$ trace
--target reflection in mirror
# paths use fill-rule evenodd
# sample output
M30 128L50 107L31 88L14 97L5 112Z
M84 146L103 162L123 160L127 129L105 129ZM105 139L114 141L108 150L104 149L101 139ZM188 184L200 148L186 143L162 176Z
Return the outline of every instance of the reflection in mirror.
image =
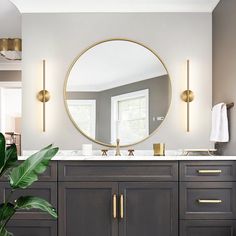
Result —
M163 121L168 111L171 98L171 88L169 76L165 67L158 57L150 50L143 46L137 43L125 40L111 40L97 44L81 54L72 66L65 84L65 101L70 117L74 124L83 134L97 142L108 145L115 144L117 138L121 139L121 145L130 145L142 141L155 131Z

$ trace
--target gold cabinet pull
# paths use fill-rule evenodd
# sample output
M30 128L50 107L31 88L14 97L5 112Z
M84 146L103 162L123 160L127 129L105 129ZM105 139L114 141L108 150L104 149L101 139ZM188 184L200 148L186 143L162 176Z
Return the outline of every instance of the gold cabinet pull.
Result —
M204 169L206 170L198 170L198 173L201 174L218 174L222 173L222 170L216 169L208 170Z
M120 218L123 219L124 217L124 196L122 193L120 196Z
M113 218L116 219L117 217L117 196L115 193L113 196Z
M216 199L215 200L211 199L198 199L198 201L197 199L198 203L202 203L205 204L203 203L208 204L218 204L222 203L222 200Z

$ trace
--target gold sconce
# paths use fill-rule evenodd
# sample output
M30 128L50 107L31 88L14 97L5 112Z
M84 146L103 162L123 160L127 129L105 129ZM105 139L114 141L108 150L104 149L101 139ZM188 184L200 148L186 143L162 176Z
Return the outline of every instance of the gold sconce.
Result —
M194 95L193 91L190 90L190 62L191 61L187 60L187 90L184 91L181 95L181 99L185 102L187 103L187 132L190 132L190 101L191 103L194 99Z
M46 89L46 72L45 74L46 68L46 62L47 61L43 60L43 90L40 91L37 95L37 99L41 102L43 103L43 132L47 131L46 130L46 101L47 103L50 99L50 94Z

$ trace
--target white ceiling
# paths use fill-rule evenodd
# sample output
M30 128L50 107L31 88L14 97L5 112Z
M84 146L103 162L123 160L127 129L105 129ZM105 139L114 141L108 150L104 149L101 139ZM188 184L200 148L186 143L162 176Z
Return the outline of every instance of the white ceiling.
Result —
M21 14L13 3L9 0L0 0L0 38L21 38ZM1 56L0 57L0 70L17 70L21 69L21 62L14 61L10 61L5 59Z
M165 68L155 55L149 50L135 43L117 40L115 41L111 41L100 44L90 49L81 56L75 64L70 73L67 85L67 91L101 91L124 85L144 80L153 78L167 74L167 72Z
M19 9L23 13L58 12L212 12L215 7L218 4L219 0L134 0L71 0L11 0Z

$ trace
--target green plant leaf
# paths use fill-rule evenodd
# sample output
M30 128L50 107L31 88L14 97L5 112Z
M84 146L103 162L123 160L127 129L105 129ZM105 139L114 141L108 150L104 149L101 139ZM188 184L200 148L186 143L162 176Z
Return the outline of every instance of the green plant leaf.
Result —
M58 217L56 212L55 210L50 203L45 200L38 197L26 196L24 197L20 197L16 202L16 209L26 209L28 210L33 208L35 209L39 209L50 214L52 217L56 218Z
M46 169L48 166L50 160L55 156L58 151L58 148L52 148L52 145L50 145L45 148L34 154L27 159L21 164L17 167L13 168L9 176L11 187L14 189L20 188L24 189L28 187L34 182L38 180L38 175L43 173Z
M7 231L4 226L0 225L0 236L13 236L13 234Z
M4 169L8 169L8 168L16 166L16 163L18 159L17 156L17 148L15 144L10 145L12 146L7 147L6 152L5 162Z
M14 215L15 211L15 206L13 204L9 203L5 204L1 204L0 207L0 221L2 221L6 220L10 218Z
M12 146L7 147L6 151L5 152L5 162L2 168L2 174L8 170L16 166L17 164L17 148L15 144L10 145Z
M0 174L3 166L4 166L5 160L5 154L6 144L4 135L1 133L0 134Z

